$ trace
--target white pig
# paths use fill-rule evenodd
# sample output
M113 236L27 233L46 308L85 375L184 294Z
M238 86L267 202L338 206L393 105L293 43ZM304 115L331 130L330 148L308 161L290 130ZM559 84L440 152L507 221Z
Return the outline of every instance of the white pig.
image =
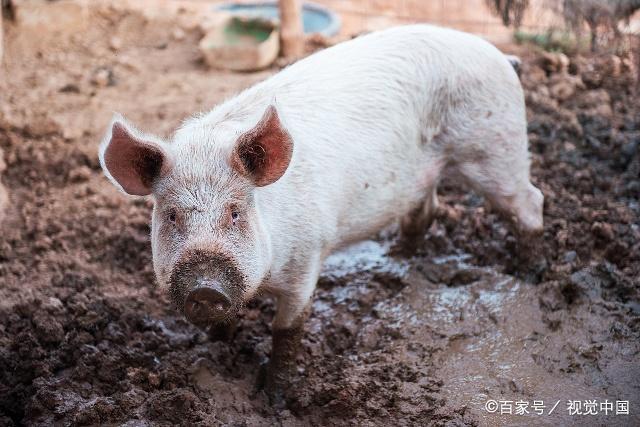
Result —
M272 357L267 373L267 390L276 396L289 379L307 305L311 299L324 258L337 248L370 236L398 219L404 233L425 232L437 205L436 187L444 167L453 168L494 206L513 220L521 232L541 232L543 196L530 182L526 118L523 92L514 68L500 51L477 36L429 25L413 25L369 34L313 54L205 113L187 120L168 141L136 130L121 117L116 115L100 147L100 160L106 174L116 186L131 195L153 195L152 240L153 261L159 287L168 290L175 304L192 322L204 325L228 319L260 289L277 296Z

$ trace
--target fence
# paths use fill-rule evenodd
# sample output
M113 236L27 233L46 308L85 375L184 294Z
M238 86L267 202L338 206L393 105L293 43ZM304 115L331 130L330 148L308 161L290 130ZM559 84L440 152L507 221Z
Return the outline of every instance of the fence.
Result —
M423 22L452 27L481 35L495 42L509 42L512 38L512 30L505 28L500 19L492 14L485 0L310 0L328 7L339 14L342 20L342 35L350 35L396 25ZM534 32L542 32L551 27L561 27L563 23L561 8L562 0L530 0L529 7L525 13L521 28L525 31ZM631 26L640 29L640 18L637 14Z

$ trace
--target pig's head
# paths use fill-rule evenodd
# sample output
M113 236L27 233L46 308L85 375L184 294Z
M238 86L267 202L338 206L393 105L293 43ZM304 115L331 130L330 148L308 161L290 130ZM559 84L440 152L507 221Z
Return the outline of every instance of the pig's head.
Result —
M173 302L192 323L204 325L225 320L232 316L244 302L254 294L269 272L270 255L268 237L256 206L256 189L274 183L285 173L292 156L293 142L280 121L276 109L271 105L254 127L243 129L223 124L215 126L197 125L178 131L170 143L139 132L119 117L115 118L101 146L100 159L105 173L116 186L131 195L152 195L155 203L152 218L152 247L154 268L159 286L168 291Z

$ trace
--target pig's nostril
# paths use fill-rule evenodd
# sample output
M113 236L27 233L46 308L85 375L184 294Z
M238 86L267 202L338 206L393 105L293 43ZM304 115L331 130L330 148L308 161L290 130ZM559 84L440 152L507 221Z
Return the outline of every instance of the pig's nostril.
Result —
M216 285L208 285L199 287L189 292L185 300L184 309L184 313L187 319L192 322L198 324L211 323L220 320L226 316L231 304L223 289Z
M204 304L201 303L197 301L191 301L189 304L188 312L189 312L191 316L189 317L199 317L204 312L205 308Z

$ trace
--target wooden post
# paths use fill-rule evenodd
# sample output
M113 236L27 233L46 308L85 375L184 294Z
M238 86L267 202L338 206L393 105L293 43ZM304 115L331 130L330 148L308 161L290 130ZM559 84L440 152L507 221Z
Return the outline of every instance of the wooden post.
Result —
M304 52L304 38L302 16L301 0L279 0L280 21L281 23L280 34L282 53L284 57L300 57Z

